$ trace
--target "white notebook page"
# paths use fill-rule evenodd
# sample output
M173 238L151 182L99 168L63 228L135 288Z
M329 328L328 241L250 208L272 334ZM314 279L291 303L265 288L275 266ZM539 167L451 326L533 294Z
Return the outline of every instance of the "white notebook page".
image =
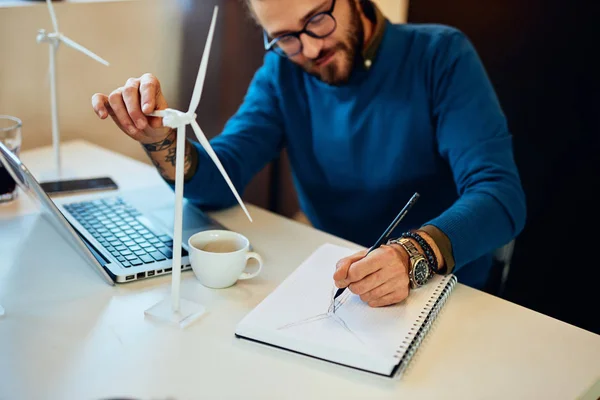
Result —
M441 287L450 277L436 276L424 287L411 291L408 299L397 305L379 308L370 307L347 289L339 298L335 313L328 312L335 289L332 277L338 260L356 251L327 243L320 247L279 286L237 325L236 334L273 345L342 364L382 374L389 375L398 363L404 349L422 322L421 313L428 310L428 301L439 295Z

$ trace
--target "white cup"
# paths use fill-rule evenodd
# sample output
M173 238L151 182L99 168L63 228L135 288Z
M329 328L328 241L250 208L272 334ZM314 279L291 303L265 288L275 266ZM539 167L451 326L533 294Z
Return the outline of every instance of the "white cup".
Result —
M235 232L224 230L207 230L192 235L188 241L191 266L195 275L202 285L212 288L224 288L232 286L239 280L244 280L256 277L262 271L263 261L259 254L249 251L249 240L244 236ZM256 259L259 267L253 272L245 272L246 266L249 259Z

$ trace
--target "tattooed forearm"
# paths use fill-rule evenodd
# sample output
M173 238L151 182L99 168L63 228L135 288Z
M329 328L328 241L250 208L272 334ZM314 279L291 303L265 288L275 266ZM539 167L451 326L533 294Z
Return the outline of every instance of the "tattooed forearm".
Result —
M165 157L165 161L173 166L177 165L176 164L176 147L172 147L174 148L169 148L169 149L166 156Z
M143 145L143 148L162 177L170 183L174 183L176 172L176 158L177 154L176 139L176 135L169 134L163 141L154 143L150 145ZM196 148L189 140L185 140L184 161L184 181L188 181L193 177L196 172L198 163L198 154Z
M161 166L159 162L151 158L152 162L157 169L159 173L162 177L166 179L170 179L163 167Z
M192 163L192 158L191 160L193 147L190 142L186 142L185 154L184 163L184 171L188 172Z
M156 150L151 150L158 147L150 145L143 144L142 147L146 153L149 157L151 161L158 171L161 176L168 181L172 181L171 172L166 170L164 165L160 162L159 152ZM165 139L166 140L169 138ZM153 144L154 145L157 143Z
M176 140L176 131L173 129L171 129L168 134L166 138L160 141L152 143L144 144L143 145L146 151L151 152L155 152L165 150L172 146Z
M186 141L185 147L184 162L184 171L186 175L189 175L189 172L196 172L189 169L195 164L197 155L193 146L190 142ZM170 148L167 153L165 157L165 162L175 167L176 163L176 148Z
M186 148L184 164L184 168L185 172L184 179L186 181L190 180L195 174L197 169L198 163L198 153L196 149L192 143L186 141Z

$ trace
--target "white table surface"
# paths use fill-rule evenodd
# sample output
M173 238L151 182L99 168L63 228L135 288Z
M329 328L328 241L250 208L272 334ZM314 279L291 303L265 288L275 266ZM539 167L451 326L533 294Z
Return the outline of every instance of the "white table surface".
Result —
M328 242L352 246L348 242L256 207L248 207L256 222L250 224L239 207L210 214L229 228L247 235L266 263L261 277L222 290L204 288L189 271L182 274L182 295L205 305L208 313L184 331L144 319L144 311L170 293L170 275L112 287L104 283L50 227L41 223L36 205L21 195L18 201L0 207L0 303L7 311L0 321L0 399L94 399L121 398L177 400L219 398L298 399L369 398L414 399L558 399L597 398L598 384L591 395L589 389L600 377L600 336L460 284L456 286L439 318L401 380L392 380L234 338L235 324L277 286L320 244ZM111 175L124 190L155 187L163 195L172 195L152 167L82 141L64 143L63 158L66 177ZM52 149L42 148L22 153L22 159L38 178L52 170ZM50 254L36 254L35 246L41 239L57 242Z

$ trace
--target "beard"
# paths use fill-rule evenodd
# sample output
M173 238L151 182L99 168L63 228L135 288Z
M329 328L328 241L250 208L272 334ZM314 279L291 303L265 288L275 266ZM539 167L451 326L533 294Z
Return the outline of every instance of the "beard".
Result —
M306 72L331 85L338 86L347 83L350 77L352 71L357 63L357 59L360 55L364 38L364 30L358 9L356 3L352 0L349 1L350 11L350 19L345 35L346 41L338 43L333 47L326 49L322 49L318 56L314 59L303 64L302 67ZM341 59L333 60L320 69L315 63L319 60L329 56L335 52L337 57L339 54Z

